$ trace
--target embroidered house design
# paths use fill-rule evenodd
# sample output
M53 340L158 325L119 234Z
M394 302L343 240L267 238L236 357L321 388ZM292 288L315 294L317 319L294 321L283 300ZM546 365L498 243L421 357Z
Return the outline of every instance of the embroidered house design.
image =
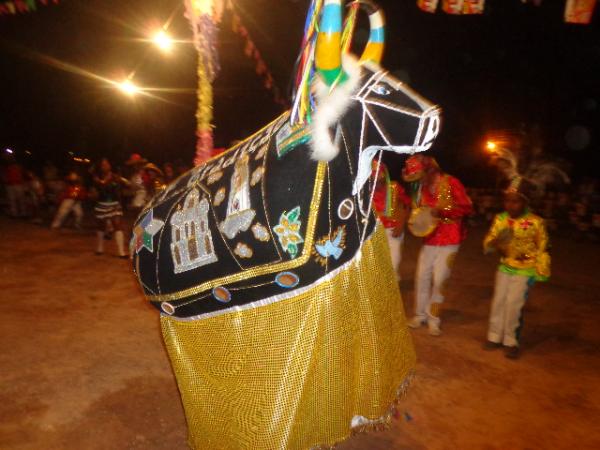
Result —
M227 209L227 214L225 220L220 224L219 228L229 239L233 239L239 232L248 230L255 216L255 212L251 207L250 196L248 157L245 153L236 161L232 177Z
M214 250L212 235L209 228L208 220L209 204L206 198L200 199L200 195L197 189L192 189L185 198L183 208L173 214L170 221L171 229L171 242L170 246L174 267L174 273L180 273L212 263L218 260Z

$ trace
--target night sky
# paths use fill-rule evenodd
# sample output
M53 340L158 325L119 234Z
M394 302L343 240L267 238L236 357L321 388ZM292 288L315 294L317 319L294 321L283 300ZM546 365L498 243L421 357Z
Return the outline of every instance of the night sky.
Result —
M193 159L195 139L195 52L191 44L178 45L174 52L166 56L141 39L175 14L169 31L176 39L192 38L180 0L63 0L59 5L39 8L37 12L16 16L0 16L0 68L2 87L0 105L0 147L12 147L25 159L24 150L30 150L32 164L50 157L58 162L70 151L94 159L105 155L120 163L135 151L157 162ZM597 174L590 162L600 147L600 16L598 9L591 25L568 25L563 22L564 0L544 0L540 8L514 0L487 0L484 16L452 16L439 12L433 16L420 11L413 0L379 0L387 15L387 47L383 65L427 98L441 105L444 111L443 130L433 151L445 167L475 183L482 182L482 144L489 130L540 127L546 152L572 163L574 175ZM254 64L243 54L243 40L231 31L231 17L225 13L219 35L219 49L222 69L215 83L215 146L225 146L267 123L281 111L254 71ZM301 36L308 0L236 0L239 14L282 90L287 92ZM162 100L144 97L128 98L101 81L57 68L56 60L110 79L121 79L136 68L135 83L145 87L173 88L173 92L156 92ZM357 34L358 43L366 37L366 30Z

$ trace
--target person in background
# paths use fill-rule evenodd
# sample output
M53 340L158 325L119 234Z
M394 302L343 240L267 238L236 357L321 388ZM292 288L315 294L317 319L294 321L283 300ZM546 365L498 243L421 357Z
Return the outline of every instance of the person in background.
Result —
M153 163L149 163L144 166L144 170L147 176L146 181L146 186L145 186L148 196L148 201L164 189L165 187L163 172Z
M129 205L136 214L141 210L148 200L148 194L147 190L148 180L148 175L144 168L148 161L139 154L134 152L124 164L132 168L132 174L129 179L129 183L131 196L131 200Z
M182 175L186 173L191 169L190 165L186 163L182 160L178 158L175 162L176 176L177 177Z
M43 222L42 215L42 209L45 204L45 191L43 182L37 174L31 170L26 171L26 190L28 201L29 211L29 215L31 218L33 223L40 224Z
M172 163L166 163L163 165L164 181L166 185L168 185L173 181L175 180L176 176L174 167Z
M80 176L75 171L71 171L65 179L66 181L66 187L60 197L60 203L51 225L51 229L59 229L70 213L73 212L75 219L75 228L79 230L84 215L82 203L87 197L87 193Z
M94 186L97 192L97 201L94 210L98 225L97 232L97 241L96 254L101 256L104 252L104 241L105 233L110 226L114 231L114 235L119 257L124 259L129 258L125 250L124 235L122 228L122 220L123 212L121 204L121 189L129 185L128 181L113 172L110 162L105 158L103 158L97 171L92 168Z
M427 322L430 335L437 336L441 334L440 308L444 300L444 290L451 273L453 263L461 243L466 238L466 231L462 219L473 212L472 202L467 195L464 187L458 179L441 171L435 159L422 155L413 155L406 160L403 172L403 179L408 182L415 183L413 208L430 208L431 214L436 222L432 232L426 236L418 258L416 277L416 292L415 315L408 323L409 327L416 329Z
M389 246L393 267L398 281L400 281L400 275L399 270L402 254L402 247L404 239L404 231L410 199L406 194L404 189L400 184L395 181L390 180L389 172L385 164L381 163L378 168L375 160L372 167L373 175L376 180L376 185L373 200L374 209L379 219L385 228Z
M543 219L528 210L529 194L533 188L528 182L519 177L513 180L504 194L504 211L496 216L483 242L484 253L498 252L501 257L496 276L493 300L491 306L487 339L484 348L491 350L504 346L506 350L505 354L507 358L515 359L519 357L519 340L522 327L522 311L531 288L536 281L546 281L550 275L550 257L547 251L548 237Z
M59 198L65 187L64 182L59 175L57 167L50 161L46 161L42 170L43 183L46 189L46 199L49 205L53 207L57 206L59 203Z
M23 168L16 160L13 154L7 152L2 155L5 162L2 172L2 181L5 186L9 208L9 213L11 217L16 218L22 217L26 215L25 193L25 174Z

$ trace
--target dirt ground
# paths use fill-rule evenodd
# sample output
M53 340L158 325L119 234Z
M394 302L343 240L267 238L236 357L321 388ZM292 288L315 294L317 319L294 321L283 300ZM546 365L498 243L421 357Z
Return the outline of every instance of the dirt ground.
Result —
M186 449L186 426L174 379L159 334L157 312L143 300L127 262L113 257L114 243L107 243L107 255L100 257L93 255L94 233L64 230L59 233L34 225L0 218L0 343L0 449ZM355 437L341 445L342 450L427 449L600 449L600 325L600 246L556 238L553 250L553 277L549 283L536 285L526 308L522 359L506 360L500 351L482 351L496 260L480 253L482 229L474 229L459 254L443 313L443 335L434 339L423 329L413 332L418 358L417 374L402 406L402 417L387 431ZM419 242L408 238L402 268L402 288L406 309L412 311L413 274Z

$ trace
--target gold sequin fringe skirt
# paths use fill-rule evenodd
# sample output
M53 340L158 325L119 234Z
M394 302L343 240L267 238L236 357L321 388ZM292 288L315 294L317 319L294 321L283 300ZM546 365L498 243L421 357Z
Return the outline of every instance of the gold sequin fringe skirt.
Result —
M252 308L203 319L187 321L165 316L161 318L163 336L177 380L188 424L190 446L195 449L241 450L310 449L318 446L329 447L354 433L350 423L359 423L354 431L375 428L389 419L399 393L415 366L415 354L407 326L396 278L392 268L384 229L380 226L363 245L362 255L323 280L295 295Z

